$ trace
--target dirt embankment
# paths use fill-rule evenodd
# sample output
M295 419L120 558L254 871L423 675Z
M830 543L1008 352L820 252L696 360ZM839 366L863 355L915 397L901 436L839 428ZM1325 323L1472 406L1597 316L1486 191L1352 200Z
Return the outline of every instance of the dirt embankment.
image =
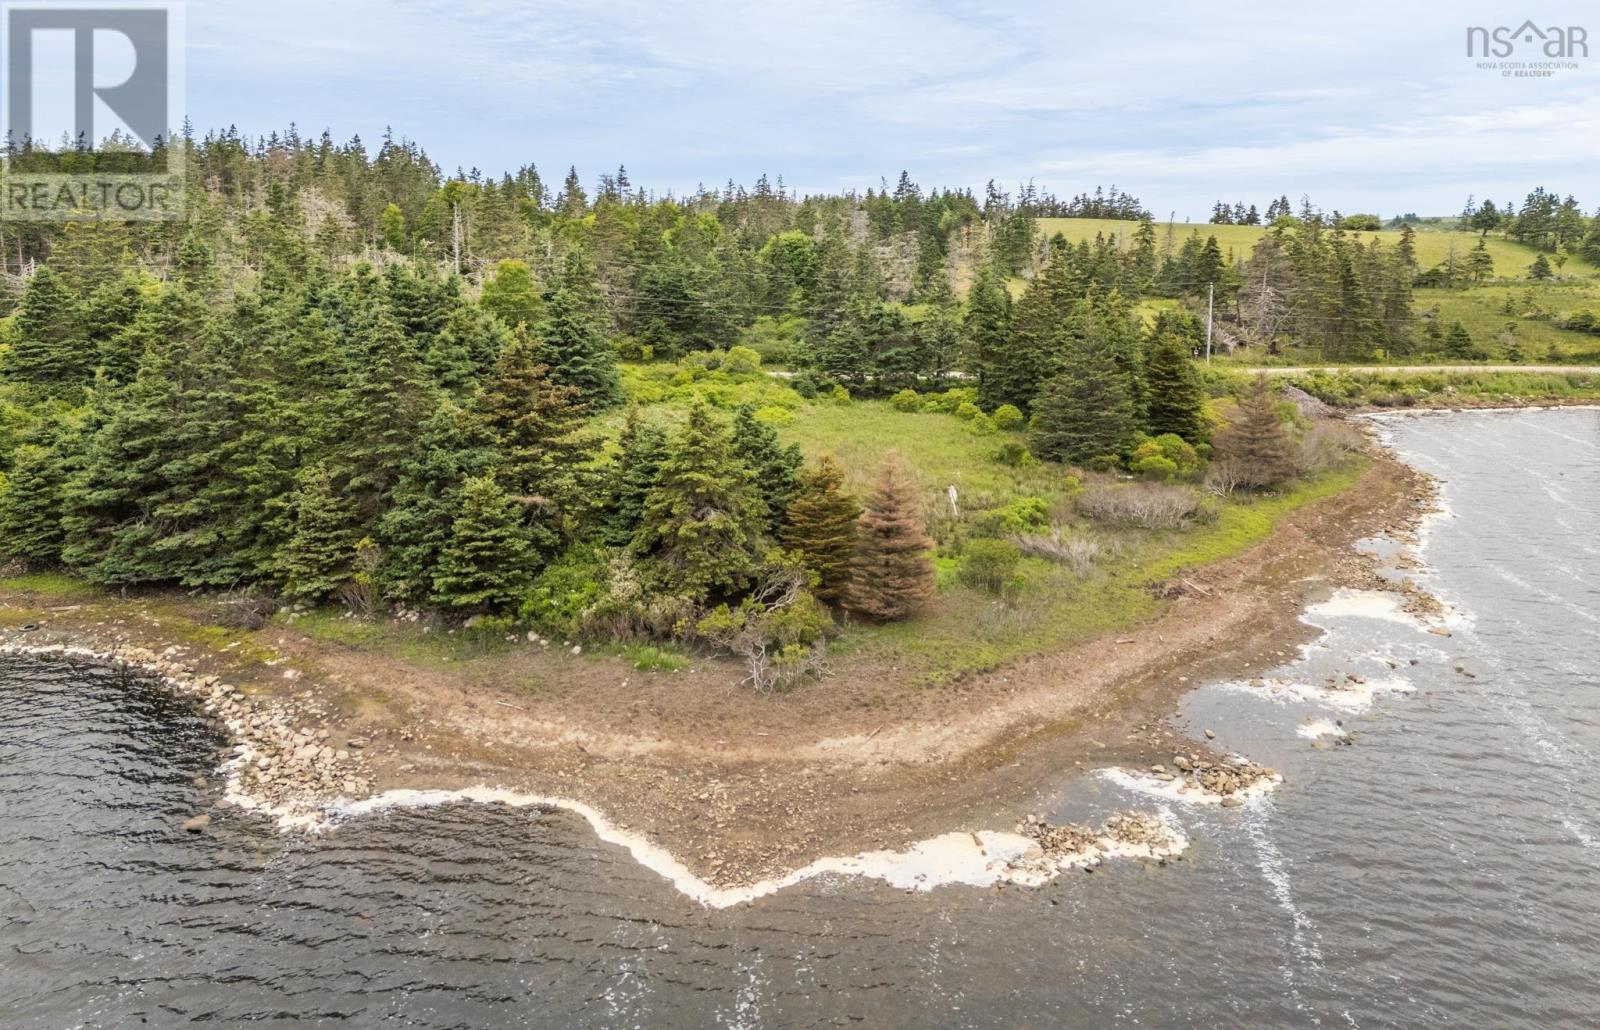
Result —
M133 644L175 657L238 691L224 694L246 710L252 702L276 712L259 719L307 762L351 762L355 769L305 781L366 794L396 788L458 788L484 784L585 802L672 852L704 878L732 884L780 873L822 856L898 845L953 828L1010 827L1071 771L1115 764L1147 767L1195 744L1175 736L1165 723L1181 693L1206 678L1243 675L1278 664L1314 632L1297 618L1307 603L1337 586L1390 587L1350 545L1363 536L1409 529L1432 493L1424 476L1380 452L1354 487L1286 517L1270 540L1234 558L1183 576L1162 614L1150 624L1073 649L1026 659L944 690L882 692L876 682L894 669L866 670L781 696L752 695L715 663L668 676L636 672L619 661L594 662L566 652L539 655L537 686L504 661L480 676L476 666L412 662L328 643L276 624L250 635L197 628L198 603L178 598L54 600L20 592L0 593L0 624L7 639L37 644L57 639L105 649Z

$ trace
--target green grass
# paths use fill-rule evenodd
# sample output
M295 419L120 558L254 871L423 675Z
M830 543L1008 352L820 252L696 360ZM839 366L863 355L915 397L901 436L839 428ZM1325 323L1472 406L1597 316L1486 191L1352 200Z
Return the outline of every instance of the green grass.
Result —
M1225 255L1237 260L1246 257L1267 229L1263 226L1214 225L1203 223L1172 223L1156 222L1158 252L1164 252L1169 244L1174 253L1191 233L1198 232L1202 240L1214 234ZM1131 246L1138 222L1108 219L1041 218L1038 224L1047 238L1059 232L1071 242L1092 241L1097 234L1122 240L1125 246ZM1477 245L1478 233L1449 230L1421 229L1416 234L1418 261L1423 270L1441 263L1452 254L1462 258ZM1491 233L1485 244L1494 261L1496 275L1512 278L1524 276L1538 253L1535 249ZM1592 276L1600 270L1580 258L1572 257L1561 271L1564 277ZM1375 233L1352 233L1353 237L1365 244L1375 237L1386 247L1393 247L1401 239L1399 230L1385 230Z
M1600 401L1600 367L1594 372L1564 373L1521 372L1444 372L1410 373L1392 372L1362 373L1325 369L1291 376L1289 381L1326 402L1339 407L1386 407L1445 406L1467 403L1512 404L1533 401Z
M619 655L637 671L676 673L687 669L690 663L688 657L678 650L669 646L657 646L641 644L629 644L618 649Z
M1554 319L1586 310L1600 314L1600 281L1582 282L1491 284L1464 290L1416 290L1415 307L1419 313L1437 306L1439 322L1446 327L1459 320L1472 334L1475 346L1487 353L1492 361L1505 361L1506 345L1501 338L1509 324L1516 327L1512 334L1527 363L1583 363L1600 361L1600 335L1563 329L1551 324Z
M66 574L41 572L8 578L0 581L0 589L58 598L74 598L95 597L104 594L102 590L80 579Z

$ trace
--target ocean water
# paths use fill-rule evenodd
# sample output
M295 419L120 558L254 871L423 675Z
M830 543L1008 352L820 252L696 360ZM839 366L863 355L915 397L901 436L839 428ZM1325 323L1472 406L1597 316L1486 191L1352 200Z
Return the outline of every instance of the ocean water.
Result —
M1381 429L1406 459L1441 478L1447 512L1426 527L1423 579L1452 606L1449 638L1430 633L1380 598L1350 593L1306 614L1328 632L1260 685L1212 683L1189 694L1176 718L1187 729L1283 771L1287 782L1247 808L1192 807L1143 796L1101 776L1063 777L1050 816L1091 821L1118 807L1167 808L1192 844L1184 859L1164 865L1121 860L1035 888L898 890L876 881L824 875L744 906L705 910L565 811L461 804L364 816L321 836L285 835L247 813L220 814L204 835L178 826L214 801L217 740L191 706L138 679L90 667L16 657L0 659L0 1027L237 1025L470 1027L1589 1026L1600 1024L1600 426L1600 411L1397 415Z

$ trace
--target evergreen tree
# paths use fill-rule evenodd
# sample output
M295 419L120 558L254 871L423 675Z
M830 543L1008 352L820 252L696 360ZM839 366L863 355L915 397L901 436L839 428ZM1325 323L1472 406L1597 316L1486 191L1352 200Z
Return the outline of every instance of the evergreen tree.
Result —
M332 478L326 468L317 466L302 473L294 499L294 531L276 564L275 571L282 581L284 594L293 598L312 601L324 599L352 578L357 545L361 537L357 513L350 501L336 494Z
M856 524L862 510L857 498L843 489L843 470L829 457L825 455L802 473L800 490L787 509L780 536L784 547L797 553L803 566L818 579L813 593L819 600L838 604L844 599L850 583L850 565L856 547Z
M931 556L933 542L926 532L919 487L915 479L905 471L896 452L885 454L875 488L868 497L857 525L857 545L851 560L851 575L847 605L853 612L878 621L893 621L913 615L934 595L935 571Z
M1005 390L1005 375L997 370L1006 360L1012 314L1011 298L1003 282L988 267L981 267L968 294L964 325L968 351L967 365L977 373L980 404L995 406L1005 401L995 399Z
M1237 413L1230 423L1215 435L1214 442L1218 455L1233 463L1238 481L1243 485L1260 488L1272 486L1292 478L1296 471L1293 442L1279 417L1274 392L1265 374L1258 374L1239 401Z
M1131 443L1137 424L1127 380L1108 348L1093 341L1074 349L1063 372L1047 383L1036 402L1029 443L1035 455L1045 460L1080 463L1123 453Z
M431 590L433 572L453 532L454 522L461 509L461 491L466 480L484 475L499 456L496 441L482 421L448 401L440 405L419 430L415 450L403 466L388 509L379 523L378 538L384 547L380 575L385 594L414 604L427 599Z
M462 304L452 308L438 332L430 337L423 358L423 366L431 382L461 400L467 399L512 339L512 335L499 320L470 305Z
M618 440L618 453L608 473L603 534L607 543L618 547L627 545L637 532L642 520L647 497L668 454L668 437L659 426L642 418L637 409L631 409Z
M1158 335L1153 341L1145 370L1149 401L1147 430L1150 435L1174 434L1192 443L1203 442L1205 431L1202 415L1204 395L1190 359L1189 350L1181 337L1169 332Z
M766 531L768 536L776 537L785 512L800 489L799 471L804 463L804 457L798 445L782 446L776 431L771 425L756 418L756 408L752 405L742 405L738 411L733 426L733 443L735 454L753 474L755 484L768 513Z
M64 279L46 266L35 272L25 287L16 317L17 341L4 357L4 373L8 380L42 387L52 391L83 384L89 379L96 357L86 329L81 301Z
M505 493L492 475L468 479L460 493L460 509L433 577L433 600L456 609L500 609L519 599L530 585L535 559L517 503Z
M548 366L551 381L577 389L579 398L593 410L600 410L613 406L623 400L620 380L615 364L615 354L606 338L594 297L592 274L577 254L570 256L560 284L545 300L545 315L540 326L539 359Z
M592 466L599 442L583 429L585 409L575 388L554 382L544 366L536 362L537 349L522 335L503 351L489 380L484 385L472 409L498 447L497 477L509 494L526 506L526 518L535 548L546 557L553 556L562 541L576 528L575 522L592 496L594 473Z
M6 557L38 565L53 564L59 560L64 536L61 523L62 509L63 466L60 455L53 447L29 444L18 447L11 455L11 467L0 489L0 547Z
M642 556L647 582L656 589L699 602L740 591L750 583L760 555L761 533L766 514L750 472L736 456L728 433L701 403L693 407L647 498L641 526L632 546Z

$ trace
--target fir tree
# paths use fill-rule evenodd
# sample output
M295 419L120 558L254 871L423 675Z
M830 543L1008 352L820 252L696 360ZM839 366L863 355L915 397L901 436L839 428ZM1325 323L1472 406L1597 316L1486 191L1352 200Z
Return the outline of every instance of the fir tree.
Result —
M1030 442L1033 453L1044 460L1083 463L1102 457L1120 455L1130 445L1137 423L1127 380L1107 347L1091 342L1074 349L1063 372L1047 383L1036 402Z
M460 493L460 509L433 577L433 600L454 608L479 610L503 608L520 598L530 584L535 564L532 548L520 516L519 505L507 495L491 475L468 479Z
M63 468L60 454L53 447L29 444L18 447L11 455L11 467L0 489L0 545L6 557L23 561L36 566L52 564L59 560L63 538L61 521L62 507Z
M918 483L904 469L896 452L885 454L875 488L868 497L857 525L857 545L851 560L851 575L847 605L853 612L878 621L891 621L905 618L918 611L934 594L935 572L931 556L933 542L927 535Z
M590 295L593 290L592 272L575 252L569 258L559 286L546 298L544 316L539 329L539 359L549 367L550 378L556 383L576 389L581 400L595 411L611 407L623 400L613 349L607 341L595 299Z
M800 492L788 506L780 537L785 548L797 552L803 565L818 580L813 592L818 599L837 604L844 599L850 580L850 564L855 552L857 520L862 510L857 498L843 489L843 472L831 458L825 455L802 473Z
M8 380L56 390L85 383L90 376L96 356L86 330L81 302L69 284L46 266L40 269L29 279L16 315L17 341L4 356L4 373Z
M1153 436L1172 433L1192 443L1203 442L1205 431L1202 415L1204 395L1190 359L1189 350L1182 338L1170 331L1158 335L1153 341L1145 368L1145 373L1149 400L1148 406L1147 431Z
M735 454L753 474L755 484L768 513L766 531L769 536L776 537L785 512L800 488L799 471L804 462L804 457L798 445L782 446L775 429L771 425L756 418L756 409L751 405L742 405L738 412L733 425L733 442Z
M1217 454L1233 464L1237 480L1242 485L1259 488L1272 486L1291 478L1296 472L1293 443L1279 417L1274 392L1266 376L1259 373L1239 401L1238 410L1231 422L1214 436Z
M618 441L618 453L608 473L603 534L606 542L614 546L626 546L633 538L641 523L648 493L656 482L660 469L668 454L668 437L659 426L642 418L636 408L629 413Z
M543 365L536 362L536 347L520 335L502 354L490 379L484 384L473 409L500 450L497 475L506 490L527 507L527 519L536 550L548 557L552 556L591 494L593 471L590 467L599 445L594 437L583 431L585 409L575 388L554 382Z
M632 546L643 557L647 580L654 588L700 602L739 591L750 583L760 554L761 532L766 514L749 470L736 457L729 434L701 403L692 408L647 498L641 526Z
M490 370L501 353L510 343L512 335L501 323L474 306L462 304L452 309L438 332L430 336L423 358L423 365L431 382L460 399L466 399Z
M282 580L284 593L290 597L312 601L324 599L353 576L356 547L361 535L354 506L336 493L328 469L318 466L305 471L301 476L294 500L295 518L293 532L274 569Z
M455 520L461 509L461 491L466 480L484 475L499 456L495 440L484 423L447 400L420 427L415 450L404 464L389 506L378 526L378 538L384 547L380 578L386 594L413 603L425 600L431 591L433 571L452 536Z

